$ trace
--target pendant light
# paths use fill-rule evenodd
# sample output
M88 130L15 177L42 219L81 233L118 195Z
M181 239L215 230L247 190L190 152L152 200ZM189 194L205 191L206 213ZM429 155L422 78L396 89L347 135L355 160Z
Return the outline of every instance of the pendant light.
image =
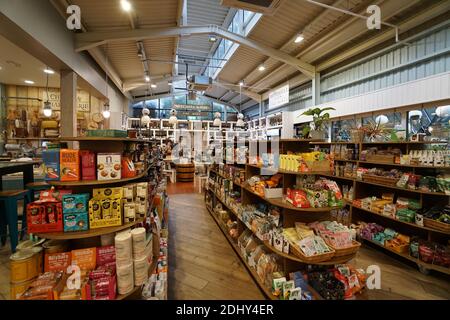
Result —
M106 56L105 69L105 91L106 99L110 99L108 97L108 76L107 72L108 68L108 54L107 45L106 43L105 58ZM104 109L102 113L102 114L105 119L109 119L111 115L109 101L107 100L104 104Z
M177 116L177 111L175 109L171 109L170 111L170 115L169 122L171 125L176 125L177 123L177 119L176 114Z
M213 126L217 126L217 127L221 126L222 121L221 120L221 113L219 112L217 112L214 114L215 118L213 122Z
M242 108L242 86L240 86L240 100L239 111L240 111L237 116L238 120L237 118L236 126L239 127L244 127L245 125L244 120L243 122L244 116L241 112Z
M49 73L46 73L46 89L47 101L44 102L43 111L44 116L47 117L51 117L52 115L52 111L51 104L49 101L49 95L48 91L49 91L48 85L49 79Z
M140 120L142 125L146 127L150 124L151 120L150 115L149 117L150 111L146 106L145 103L146 105L148 91L147 89L144 102L145 107L142 110L142 116Z

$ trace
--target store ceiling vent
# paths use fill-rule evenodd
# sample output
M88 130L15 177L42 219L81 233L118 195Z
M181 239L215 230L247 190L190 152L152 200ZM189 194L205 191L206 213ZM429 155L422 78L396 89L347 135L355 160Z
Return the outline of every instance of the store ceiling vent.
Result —
M222 0L220 5L237 8L259 13L266 15L274 15L276 11L284 0Z
M189 79L188 89L191 90L202 91L206 91L212 84L212 78L207 76L192 75Z

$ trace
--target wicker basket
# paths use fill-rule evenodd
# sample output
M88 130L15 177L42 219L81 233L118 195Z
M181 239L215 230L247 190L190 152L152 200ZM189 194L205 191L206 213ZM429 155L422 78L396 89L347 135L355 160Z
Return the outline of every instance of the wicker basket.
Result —
M323 254L311 256L309 257L303 254L302 250L296 245L291 242L290 243L289 247L292 254L293 254L302 260L306 263L317 263L325 261L332 259L335 255L335 251L331 248L332 250L331 252Z
M337 248L332 245L327 241L326 241L328 246L334 250L335 252L334 258L335 257L339 257L351 255L357 252L359 249L361 245L362 244L356 241L353 241L352 245L348 247L344 248Z
M351 140L356 143L362 143L364 139L364 131L355 129L354 129L350 131L351 139Z
M367 174L363 174L363 181L373 183L385 185L390 186L396 186L396 185L399 180L400 179L373 175Z
M389 164L393 164L395 161L395 156L393 155L374 154L373 154L369 155L366 155L366 161L372 162L376 162Z
M431 219L427 218L424 218L424 226L430 228L434 229L448 233L450 233L450 224L448 224Z

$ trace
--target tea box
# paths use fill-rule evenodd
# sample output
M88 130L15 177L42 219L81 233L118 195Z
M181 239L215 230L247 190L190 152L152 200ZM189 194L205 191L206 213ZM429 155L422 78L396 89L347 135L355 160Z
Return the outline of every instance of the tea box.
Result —
M81 152L80 150L81 166L81 176L82 180L96 180L97 175L96 174L96 164L95 166L96 156L94 152L83 150Z
M93 196L95 199L102 200L107 199L122 198L123 196L123 188L121 187L117 187L115 188L105 188L93 189Z
M67 195L63 195L62 199L63 213L84 213L88 211L88 203L90 196L89 194L69 194Z
M64 223L64 232L86 231L89 229L88 224L88 215L85 211L85 213L73 213L65 214L63 215Z
M45 180L50 181L58 181L60 178L60 150L58 149L51 149L49 150L44 150L42 153L42 157L44 164Z
M76 181L80 180L80 165L79 150L65 149L60 149L60 159L61 181Z
M121 179L121 153L98 153L97 156L97 180L114 180Z

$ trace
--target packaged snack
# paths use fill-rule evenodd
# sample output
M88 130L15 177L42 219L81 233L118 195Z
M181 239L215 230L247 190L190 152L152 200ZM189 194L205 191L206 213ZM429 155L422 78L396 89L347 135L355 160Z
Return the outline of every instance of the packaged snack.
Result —
M52 271L63 271L65 272L67 268L71 263L71 253L69 252L63 252L61 253L57 253L45 254L44 263L44 270L45 272Z
M76 250L72 250L71 255L72 264L77 265L83 270L91 270L95 269L96 265L96 248L94 247L92 248L80 249Z
M88 222L89 220L87 212L83 212L85 213L67 213L63 214L64 224L64 232L85 231L89 229L89 225Z
M123 156L121 162L121 177L124 178L132 178L136 176L136 170L133 162L129 157L125 156Z
M97 180L110 180L121 179L121 155L118 153L98 153L97 156Z
M287 195L286 200L294 206L296 207L303 208L308 208L310 207L310 203L307 198L306 192L302 190L295 190L287 188Z
M61 181L76 181L80 180L80 163L79 150L65 149L60 149L60 155Z
M97 266L101 266L106 265L113 263L116 261L115 248L114 246L105 246L103 247L97 247L96 256L96 262Z
M62 198L63 213L86 213L88 210L88 203L90 196L89 194L69 194L67 195L63 195Z
M94 198L99 200L121 198L123 197L123 188L121 187L117 187L113 188L107 188L93 189L93 196Z
M50 150L46 150L42 151L42 157L44 164L45 180L50 181L58 181L60 178L60 150L58 149L48 149Z
M89 202L89 213L93 220L98 220L102 219L102 210L100 200L95 199L91 199Z
M96 163L95 165L96 158L95 153L85 150L80 150L81 164L81 172L82 180L96 180L97 176L96 175Z

